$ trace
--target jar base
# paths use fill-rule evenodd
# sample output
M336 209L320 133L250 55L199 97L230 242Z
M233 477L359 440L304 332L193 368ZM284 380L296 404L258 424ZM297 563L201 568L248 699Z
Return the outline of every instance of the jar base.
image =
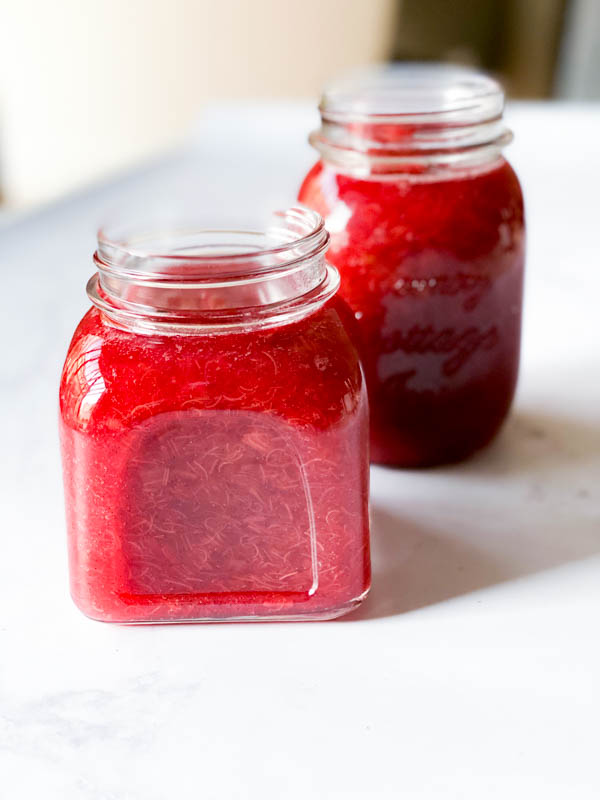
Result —
M427 469L460 463L470 459L490 445L496 438L504 423L504 419L486 438L467 445L444 448L440 447L435 452L419 453L416 448L411 451L407 448L397 448L392 453L392 448L379 445L371 440L371 464L392 469Z
M73 602L82 613L91 620L104 623L128 626L152 625L195 624L220 623L273 622L315 622L332 620L350 613L360 606L367 596L370 590L370 584L360 595L340 606L301 613L237 615L218 617L197 617L191 616L182 618L128 619L122 619L117 616L96 614L85 611L73 597Z

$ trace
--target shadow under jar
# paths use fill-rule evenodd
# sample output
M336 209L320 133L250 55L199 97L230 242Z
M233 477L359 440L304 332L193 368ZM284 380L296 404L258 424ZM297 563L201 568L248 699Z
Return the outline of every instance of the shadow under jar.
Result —
M325 92L320 108L323 126L310 136L321 157L304 180L298 199L323 215L332 239L328 257L341 273L341 294L354 313L356 341L365 367L371 414L371 455L374 462L407 467L427 466L463 459L492 440L509 411L516 385L519 358L524 260L524 210L519 180L501 152L512 136L502 121L504 98L500 86L490 78L470 70L437 65L403 65L349 79Z
M100 233L95 260L98 270L87 286L93 305L79 324L68 351L60 385L60 429L66 500L71 586L73 600L85 614L98 620L135 623L229 620L304 620L333 618L354 608L367 593L370 579L368 515L368 416L366 392L357 353L342 324L345 307L335 296L340 276L325 260L328 237L320 217L308 209L293 208L276 215L265 231L176 230L168 233Z

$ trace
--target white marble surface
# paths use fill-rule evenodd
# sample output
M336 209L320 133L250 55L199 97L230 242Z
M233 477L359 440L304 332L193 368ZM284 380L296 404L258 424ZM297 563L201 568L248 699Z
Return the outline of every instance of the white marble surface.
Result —
M286 204L312 157L303 136L315 119L309 107L221 110L200 125L193 146L152 165L7 224L0 231L0 266L2 281L2 535L0 539L0 797L9 800L168 800L339 798L530 798L586 800L599 797L598 740L600 645L600 258L597 233L600 208L600 107L523 106L510 109L517 138L509 153L525 184L530 230L522 377L513 414L495 445L464 465L427 472L372 471L374 582L370 601L355 615L333 623L188 626L125 628L94 623L81 616L68 598L62 502L55 419L58 375L70 334L86 305L84 286L91 269L94 229L114 205L148 205L175 192L201 208L237 210L248 203Z

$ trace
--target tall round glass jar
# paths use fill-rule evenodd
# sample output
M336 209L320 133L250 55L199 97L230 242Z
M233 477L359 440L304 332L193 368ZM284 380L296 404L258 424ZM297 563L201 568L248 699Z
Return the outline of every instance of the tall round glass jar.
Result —
M67 355L60 387L60 429L64 474L72 597L81 610L94 619L121 622L170 622L218 620L327 619L351 610L365 595L369 586L368 493L368 417L366 391L357 354L342 324L346 306L335 297L340 276L325 260L328 237L318 213L296 207L276 215L263 231L196 229L100 233L95 260L98 270L87 286L93 306L78 325Z
M425 466L462 459L492 440L508 412L516 384L519 358L524 258L524 210L519 180L501 152L512 136L502 121L504 94L495 80L473 71L445 66L412 64L375 71L337 85L324 93L320 108L323 125L310 138L322 157L305 178L298 199L323 215L332 239L328 257L341 273L341 294L354 313L356 339L365 367L371 411L371 451L374 462L402 466Z

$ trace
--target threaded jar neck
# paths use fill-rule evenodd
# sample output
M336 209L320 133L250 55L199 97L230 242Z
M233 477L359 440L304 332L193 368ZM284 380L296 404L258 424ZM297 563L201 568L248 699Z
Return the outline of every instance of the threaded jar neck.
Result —
M224 332L238 328L261 327L287 323L308 314L334 294L339 284L339 275L325 260L329 237L321 217L315 212L300 205L273 214L271 219L260 230L242 226L237 229L224 229L211 225L149 226L146 230L124 227L100 231L94 260L98 271L88 283L88 293L93 303L118 325L142 332L160 330L166 333Z
M321 128L311 134L310 141L326 161L343 168L371 171L402 171L407 167L432 167L485 160L497 156L513 136L503 122L504 93L500 84L487 75L470 69L441 64L423 64L408 63L374 67L349 76L325 89L319 108L322 122Z

